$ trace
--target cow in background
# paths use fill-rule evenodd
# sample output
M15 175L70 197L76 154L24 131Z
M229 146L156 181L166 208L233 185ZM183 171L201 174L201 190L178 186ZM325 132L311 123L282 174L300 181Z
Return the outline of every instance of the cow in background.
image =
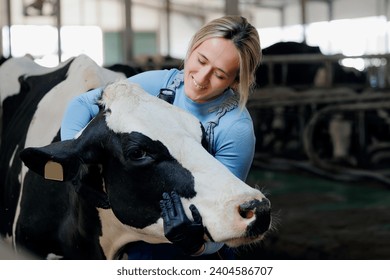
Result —
M116 72L123 73L127 78L135 75L142 72L143 71L141 67L124 64L117 63L115 64L110 65L103 67L105 68L112 71Z
M0 228L3 236L12 236L12 225L19 196L21 163L17 156L21 149L26 145L42 145L50 143L55 139L59 140L58 130L66 105L73 96L116 80L125 76L101 68L87 56L82 55L65 62L54 68L47 68L36 64L29 55L21 58L10 58L0 66L0 94L2 102L2 128L0 152L0 207L1 223ZM35 119L34 115L43 97L49 105L41 123L43 127L34 137L26 141L26 137L29 126ZM60 96L54 94L62 91Z
M283 65L279 62L274 64L272 71L273 80L271 84L269 64L265 63L260 66L256 74L256 83L258 87L273 86L285 86L297 89L308 89L315 86L320 87L325 85L327 79L326 75L325 64L320 60L313 62L308 62L304 63L298 62L294 62ZM332 76L328 78L332 80L333 85L342 86L349 86L360 90L367 85L367 76L365 72L361 72L351 68L342 66L337 61L332 64ZM298 56L307 54L318 55L322 54L319 46L310 46L304 43L294 42L278 42L262 50L264 58L280 55Z
M153 243L168 242L164 237L159 205L162 193L174 190L179 194L189 217L188 205L195 204L201 213L210 241L223 242L232 247L255 242L263 238L271 224L270 203L259 190L253 188L240 181L202 147L203 130L199 121L190 115L124 81L122 76L97 66L87 57L81 55L53 72L44 75L27 77L21 91L28 89L13 119L12 125L8 125L2 136L0 167L1 175L1 235L12 240L16 248L28 249L42 259L52 255L67 259L112 259L118 257L124 245L131 241L142 240ZM74 96L88 89L109 84L105 89L101 105L101 111L82 132L77 139L59 142L59 127L66 104ZM28 167L24 166L18 157L21 151L22 159Z
M24 55L26 56L5 59L0 68L0 118L1 122L0 129L0 136L3 129L6 130L6 126L11 123L14 116L17 112L16 108L21 104L26 97L26 93L29 87L27 80L28 76L34 76L46 74L54 71L67 65L69 61L60 64L56 67L52 68L42 66L36 63L31 55ZM26 88L22 90L21 86ZM29 79L31 82L33 79Z

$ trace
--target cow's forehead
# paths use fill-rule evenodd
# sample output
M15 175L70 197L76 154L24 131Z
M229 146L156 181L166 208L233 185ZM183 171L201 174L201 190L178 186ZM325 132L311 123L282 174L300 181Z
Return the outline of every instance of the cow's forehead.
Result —
M107 111L106 118L107 126L117 133L129 133L135 131L142 133L154 140L159 140L164 143L175 143L174 139L192 138L200 142L202 138L202 132L200 122L192 115L179 108L172 105L147 93L137 84L130 83L126 80L121 80L110 85L105 88L102 98L102 103Z

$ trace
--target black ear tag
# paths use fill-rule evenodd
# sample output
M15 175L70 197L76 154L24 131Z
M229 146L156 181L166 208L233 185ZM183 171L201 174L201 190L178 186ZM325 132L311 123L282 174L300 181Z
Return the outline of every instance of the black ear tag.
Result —
M173 104L175 97L175 91L167 88L162 88L164 89L160 89L160 91L157 97L171 104Z

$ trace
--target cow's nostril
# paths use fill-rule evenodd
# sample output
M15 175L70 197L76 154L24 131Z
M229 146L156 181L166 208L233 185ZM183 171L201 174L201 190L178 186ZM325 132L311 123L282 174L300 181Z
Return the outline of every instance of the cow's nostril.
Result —
M242 218L249 219L253 217L254 215L254 211L252 210L247 210L243 209L240 205L239 209L239 213Z
M260 201L256 199L257 200L252 200L244 203L239 206L239 210L240 216L246 219L248 219L252 218L255 214L256 208L260 207L261 203Z
M269 200L264 197L261 201L256 199L249 201L244 203L239 206L239 215L245 219L250 219L254 217L256 218L248 225L246 236L250 237L255 237L265 232L269 229L271 222L271 205Z

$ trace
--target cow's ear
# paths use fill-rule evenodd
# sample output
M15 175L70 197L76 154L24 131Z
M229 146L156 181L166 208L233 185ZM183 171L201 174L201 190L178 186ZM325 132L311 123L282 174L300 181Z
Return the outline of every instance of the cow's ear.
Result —
M61 181L66 181L71 180L78 174L80 166L80 158L74 144L75 140L69 140L65 141L55 142L47 146L36 148L32 146L21 151L20 156L21 159L28 168L46 179Z
M110 134L107 127L102 119L104 118L104 112L100 112L88 125L83 131L81 135L76 139L54 142L46 146L40 147L30 147L21 151L20 158L28 168L43 177L48 179L60 181L70 181L76 177L82 163L91 164L98 164L101 159L102 151L102 144L108 138Z

